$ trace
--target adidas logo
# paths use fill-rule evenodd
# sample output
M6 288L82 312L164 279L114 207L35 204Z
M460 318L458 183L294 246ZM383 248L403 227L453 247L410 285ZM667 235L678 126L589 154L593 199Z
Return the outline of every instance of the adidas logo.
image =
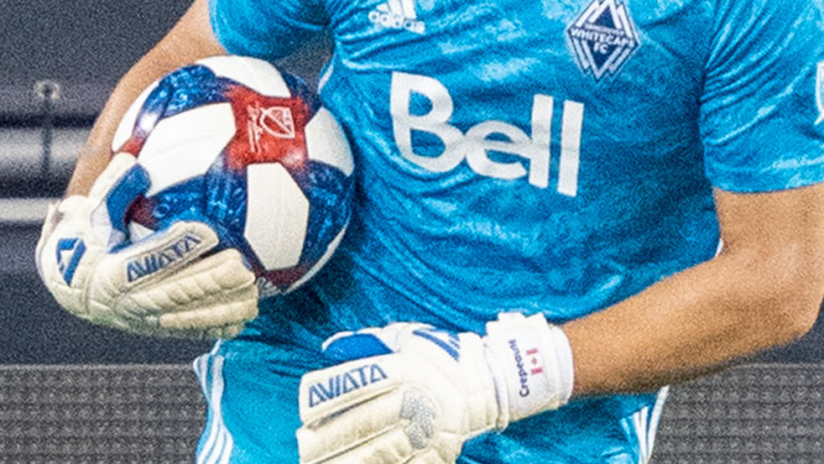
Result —
M425 24L421 21L417 20L417 14L414 2L416 0L388 0L386 3L379 5L369 13L368 19L375 24L392 29L403 29L418 34L423 34L425 31Z

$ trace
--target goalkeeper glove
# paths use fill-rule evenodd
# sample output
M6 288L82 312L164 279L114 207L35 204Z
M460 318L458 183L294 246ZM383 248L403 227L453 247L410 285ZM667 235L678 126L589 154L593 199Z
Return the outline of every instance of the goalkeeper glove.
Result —
M208 255L218 243L218 236L208 225L197 222L178 222L135 243L126 243L126 211L134 198L146 191L149 184L147 175L130 154L119 154L112 159L109 165L95 182L88 196L71 196L50 207L36 251L38 270L45 285L61 306L71 313L90 322L143 335L197 338L224 338L236 335L246 322L256 316L258 297L253 274L244 264L238 251L231 249Z
M526 318L519 314L502 314L497 321L487 324L487 336L483 338L473 333L456 334L437 330L422 324L393 324L381 329L368 329L354 333L338 334L325 343L325 354L348 362L306 374L301 381L299 397L302 426L297 433L301 464L325 464L454 463L465 441L484 432L504 429L509 423L565 404L571 395L573 384L572 355L568 340L559 328L548 325L542 314Z

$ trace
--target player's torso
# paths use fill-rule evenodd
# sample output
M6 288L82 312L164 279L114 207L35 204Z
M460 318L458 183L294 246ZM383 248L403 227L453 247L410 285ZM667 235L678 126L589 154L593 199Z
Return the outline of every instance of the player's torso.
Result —
M363 198L350 248L364 266L371 267L402 291L425 299L436 294L448 305L460 300L466 307L515 307L550 311L560 319L577 316L625 297L649 284L649 280L705 258L716 235L708 184L704 179L698 120L704 64L712 36L712 3L708 0L663 1L659 0L473 1L451 0L330 0L327 5L337 46L331 68L322 81L324 101L345 121L356 148Z

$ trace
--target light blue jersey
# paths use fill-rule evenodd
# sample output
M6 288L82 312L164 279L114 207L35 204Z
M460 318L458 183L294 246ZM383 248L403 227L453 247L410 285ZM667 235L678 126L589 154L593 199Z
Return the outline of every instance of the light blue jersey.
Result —
M322 102L338 117L353 143L358 179L356 214L347 237L326 269L301 291L269 302L243 335L197 362L213 409L199 456L231 456L235 462L296 461L296 384L301 373L325 364L318 353L321 340L335 332L401 321L426 322L446 329L479 331L501 311L543 312L550 321L563 322L590 314L632 296L662 278L713 257L719 238L711 188L740 192L770 191L798 187L824 181L824 16L821 0L539 0L211 0L211 22L220 41L232 53L275 59L287 55L311 33L326 26L332 31L336 50L320 81ZM467 444L460 462L563 463L644 463L651 451L660 405L654 393L574 401L563 409L513 424L505 433L483 436ZM222 411L213 385L218 376L226 381ZM242 414L242 404L254 404L255 414Z

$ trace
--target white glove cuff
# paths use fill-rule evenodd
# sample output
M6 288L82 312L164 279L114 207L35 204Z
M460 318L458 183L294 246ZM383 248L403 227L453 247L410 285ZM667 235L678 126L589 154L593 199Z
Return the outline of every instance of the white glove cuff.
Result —
M500 410L498 428L503 429L511 422L545 411L557 409L567 403L572 393L574 382L574 372L572 352L568 339L560 328L548 324L541 313L527 318L518 313L505 313L500 315L498 320L487 324L487 335L484 339L488 362L494 378Z

